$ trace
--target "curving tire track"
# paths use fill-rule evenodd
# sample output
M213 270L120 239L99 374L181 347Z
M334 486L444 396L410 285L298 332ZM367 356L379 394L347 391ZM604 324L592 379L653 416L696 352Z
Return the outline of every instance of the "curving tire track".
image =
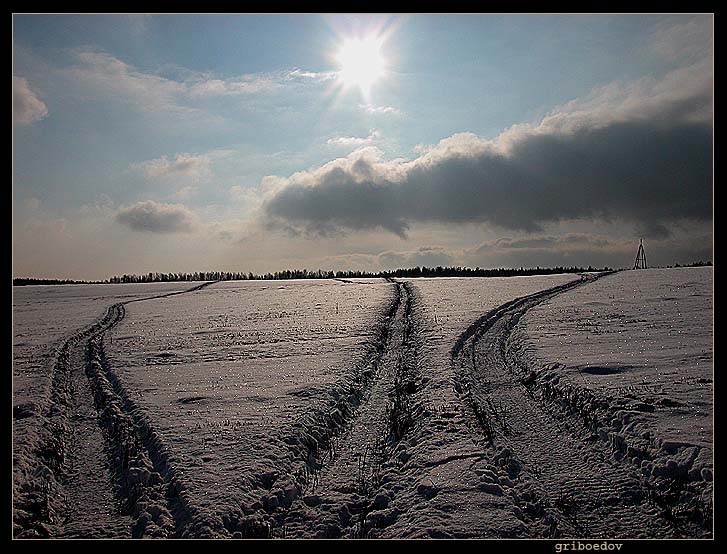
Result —
M605 450L592 442L579 421L554 415L530 390L536 376L513 366L508 340L513 327L530 308L556 295L591 281L594 277L582 276L581 280L543 291L509 302L485 315L463 333L450 354L455 376L455 389L470 414L470 423L481 445L494 465L507 471L512 483L503 487L513 501L515 515L525 523L531 536L537 537L624 538L648 537L664 538L678 536L677 530L645 494L642 480L636 469L613 459Z
M111 305L99 320L71 335L60 345L52 371L49 405L43 416L37 444L31 445L34 467L24 470L23 479L14 492L13 506L14 536L20 538L59 536L64 537L117 537L172 536L184 520L186 514L179 496L173 470L166 464L160 440L138 409L132 403L106 361L103 346L103 336L123 319L127 304L194 292L215 283L206 282L185 290L140 298Z
M456 423L473 448L431 462L442 465L454 460L478 462L503 475L491 488L507 495L513 513L532 537L627 538L680 536L680 530L651 499L638 470L613 458L605 448L589 439L579 418L554 412L534 391L534 381L512 353L509 339L514 326L529 309L548 299L605 275L582 275L581 279L508 302L482 316L460 335L449 354L461 419L448 412L428 414L419 395L424 387L417 360L417 323L411 309L416 294L410 284L391 280L394 295L376 337L369 360L335 391L336 403L302 421L286 440L304 469L273 490L270 485L251 518L225 519L218 530L221 536L363 538L375 528L377 536L398 521L406 525L405 509L390 503L381 481L388 476L428 497L429 488L417 480L416 467L402 469L402 439L428 432L441 433L439 423ZM197 524L210 523L187 502L185 491L158 433L124 388L106 359L103 336L124 318L126 304L193 292L213 283L205 283L190 289L113 304L102 318L68 338L59 349L53 375L52 402L47 414L45 439L36 449L39 471L25 483L15 502L16 536L106 537L197 537ZM478 485L483 492L491 485L483 481Z

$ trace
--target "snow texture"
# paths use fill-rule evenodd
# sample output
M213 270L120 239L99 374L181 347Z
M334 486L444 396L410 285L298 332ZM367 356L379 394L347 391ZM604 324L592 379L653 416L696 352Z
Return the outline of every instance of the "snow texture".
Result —
M144 302L130 307L126 319L109 334L107 349L109 362L138 407L147 414L165 447L168 465L180 468L176 476L187 513L182 517L186 535L205 536L227 535L256 526L247 516L259 510L262 502L273 506L294 494L297 484L291 476L308 470L295 449L298 436L309 432L319 441L328 431L328 422L306 421L334 411L356 369L369 354L378 324L386 313L382 310L391 302L392 286L384 281L351 283L318 280L222 282L196 294Z
M689 506L698 503L711 511L713 464L713 312L713 268L676 268L619 272L573 292L550 299L531 310L516 328L511 340L518 363L534 371L540 389L550 398L568 409L591 414L594 433L611 447L615 458L630 461L655 487L681 485L681 504Z
M358 279L39 287L14 291L14 534L19 537L238 537L349 538L702 537L711 534L713 327L712 269L703 268L502 278Z
M47 523L60 517L56 512L63 501L64 492L58 481L64 468L69 466L70 453L65 438L68 430L67 421L71 413L75 375L70 370L73 365L84 365L76 351L83 338L102 329L108 315L107 308L115 302L131 302L154 296L172 294L189 288L195 283L163 283L159 284L81 285L13 287L13 490L15 501L15 522L21 522L25 536L47 536L50 532L45 523L35 521L39 518ZM95 420L95 409L79 403L79 414L91 409ZM104 473L106 469L97 467L93 469Z

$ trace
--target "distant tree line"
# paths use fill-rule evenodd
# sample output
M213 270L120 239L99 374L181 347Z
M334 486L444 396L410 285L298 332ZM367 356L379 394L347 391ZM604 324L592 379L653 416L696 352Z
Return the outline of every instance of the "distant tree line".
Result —
M497 277L527 275L543 275L565 273L575 273L587 271L607 271L611 268L596 269L591 266L587 268L572 266L568 267L562 266L547 268L498 268L492 269L461 267L418 267L375 272L369 271L344 271L296 269L256 274L249 272L225 272L221 271L181 273L166 273L152 272L140 275L126 274L110 278L107 283L139 283L189 281L263 280L320 279L381 278L452 277Z
M687 264L681 264L677 263L673 266L665 266L669 268L672 267L676 268L685 267L699 267L712 266L713 264L711 260L707 261L700 261L702 260L694 262Z
M368 271L344 271L295 269L264 273L218 271L169 273L159 272L151 272L144 274L126 274L99 281L59 279L13 278L13 286L38 285L95 284L140 283L194 281L264 280L319 279L385 278L448 277L499 277L543 275L603 271L612 271L608 266L602 268L570 266L523 268L473 268L457 266L445 267L441 266L433 267L424 266L376 272ZM713 266L712 261L698 261L687 264L676 264L672 266L663 266L668 268Z
M13 286L40 285L54 285L77 284L89 284L93 282L89 281L84 281L65 279L48 279L26 278L13 278Z
M609 267L603 268L568 266L525 268L493 268L445 267L441 266L429 267L425 266L384 271L344 271L296 269L264 273L216 271L171 273L151 272L144 274L126 274L99 281L82 281L66 279L13 278L13 286L34 285L93 284L144 283L192 281L266 280L318 279L385 278L450 277L498 277L543 275L600 271L610 271Z

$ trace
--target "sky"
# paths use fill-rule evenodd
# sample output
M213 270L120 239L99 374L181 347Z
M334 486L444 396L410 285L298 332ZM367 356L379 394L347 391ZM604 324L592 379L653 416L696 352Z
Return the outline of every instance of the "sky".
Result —
M641 238L651 266L713 259L713 15L300 14L296 15L14 15L13 19L13 276L100 279L125 273L221 270L263 272L295 268L374 271L415 266L525 267L561 265L631 267Z

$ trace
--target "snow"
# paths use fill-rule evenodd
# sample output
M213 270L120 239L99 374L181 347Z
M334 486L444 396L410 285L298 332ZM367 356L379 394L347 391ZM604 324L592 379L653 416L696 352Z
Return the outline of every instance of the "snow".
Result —
M75 337L102 317L109 305L189 289L195 283L155 283L144 284L58 285L13 287L13 485L15 494L25 485L54 492L57 480L46 461L38 458L38 451L48 452L53 451L62 458L66 450L55 419L56 412L51 413L54 403L61 404L68 399L65 383L54 391L53 379L58 379L57 364L78 363L64 348Z
M410 280L414 295L412 318L416 326L418 366L423 386L417 402L424 406L426 415L410 434L397 447L398 458L387 464L390 491L395 495L391 509L398 509L402 515L379 534L376 530L369 536L404 538L526 537L528 531L520 519L514 515L514 501L505 494L498 480L508 478L483 452L482 446L472 432L460 399L454 387L455 375L451 360L452 347L469 326L485 313L511 300L579 279L577 275L553 275L549 276L493 278L439 278Z
M190 292L191 283L31 287L14 289L14 479L36 479L40 485L26 489L30 498L48 482L53 496L65 486L72 520L47 529L54 536L94 536L108 519L107 535L206 537L254 536L297 537L433 537L674 536L704 533L694 527L672 528L663 514L709 503L712 489L713 274L711 267L621 272L605 276L560 275L500 278L360 279L219 282ZM35 444L58 446L53 427L85 435L67 454L76 471L64 483L30 458ZM72 385L53 384L55 361L65 355ZM114 494L128 504L122 515L114 504ZM69 389L73 395L53 400L50 394ZM45 418L51 405L66 415ZM652 503L679 493L666 507Z
M415 319L422 323L421 367L425 368L425 376L430 380L428 386L431 396L444 403L455 401L451 383L450 352L459 336L483 314L509 301L555 286L577 280L578 275L565 275L476 278L424 278L411 281L417 295Z
M711 450L713 438L713 268L677 268L618 272L568 294L557 296L528 312L517 331L525 345L523 351L529 353L538 367L558 365L552 372L564 383L589 389L613 400L629 400L632 404L643 402L654 406L654 411L633 411L628 431L639 436L648 432L664 441L687 444ZM628 409L628 405L620 405L621 410Z
M713 467L713 352L714 322L713 269L708 267L640 270L619 272L569 293L552 298L529 311L516 327L511 339L521 363L536 370L539 383L547 387L552 397L564 405L586 410L599 419L598 436L612 447L615 459L625 459L641 469L644 476L658 484L676 479L688 482L692 494L710 498Z
M285 476L293 472L295 459L287 440L304 416L328 408L338 387L367 354L377 324L391 299L392 285L380 280L355 284L325 280L223 282L191 294L129 305L125 319L107 336L106 349L109 362L137 405L144 410L167 448L169 464L179 468L179 480L184 483L185 500L203 524L221 533L222 514L239 512L242 505L250 510L272 489L285 489Z
M89 325L102 316L108 306L114 303L190 288L194 283L178 283L71 285L46 285L13 287L13 391L14 405L46 397L50 370L56 355L55 350L64 339L78 329Z

